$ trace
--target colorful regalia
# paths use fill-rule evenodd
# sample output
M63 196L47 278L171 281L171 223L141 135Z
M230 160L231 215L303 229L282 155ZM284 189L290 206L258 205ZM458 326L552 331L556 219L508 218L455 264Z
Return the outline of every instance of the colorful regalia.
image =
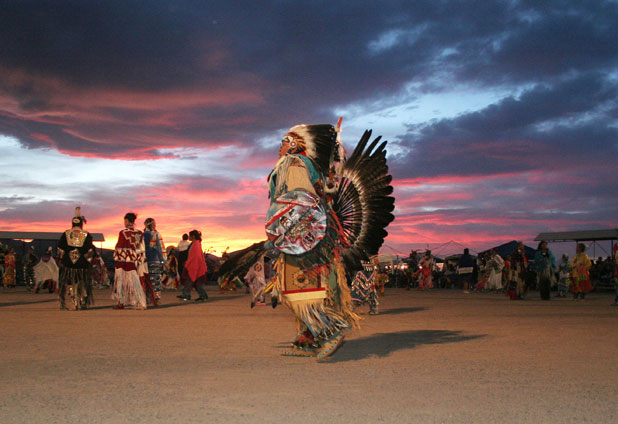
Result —
M97 288L110 288L108 273L106 266L101 256L98 256L93 259L93 285Z
M146 296L142 282L147 271L143 235L141 231L135 229L131 223L126 228L120 231L113 255L115 266L114 286L111 298L118 302L118 307L121 308L128 306L132 306L136 309L147 309L147 301Z
M65 296L68 289L76 310L85 309L94 303L92 291L92 266L91 262L96 253L95 246L93 245L92 236L86 231L82 229L83 225L86 221L84 217L80 215L80 208L78 207L75 212L75 216L72 221L73 227L63 233L58 243L58 250L61 257L59 281L59 297L61 309L66 309L65 300Z
M316 356L319 360L332 354L342 342L346 330L358 325L360 317L353 312L353 304L347 281L347 271L356 268L359 261L377 253L386 233L384 229L393 219L394 198L388 196L392 191L386 160L385 141L376 148L380 136L367 147L371 132L366 131L349 160L345 159L345 153L338 137L339 128L331 125L296 125L284 136L280 150L280 159L269 178L269 191L271 204L266 217L266 231L269 241L277 252L275 290L283 304L289 307L296 317L297 337L290 350L283 351L283 355Z
M52 255L52 249L50 246L39 262L34 268L35 283L34 290L37 294L41 288L47 288L50 294L54 291L59 280L59 269Z
M166 253L165 248L161 234L156 230L155 219L149 218L144 222L145 228L143 233L146 258L148 270L148 277L154 291L157 300L159 300L161 295L163 271L166 259Z
M167 289L173 290L178 288L180 283L179 268L178 260L176 256L176 250L173 246L167 247L167 261L164 266L163 271L162 286Z
M252 265L250 269L244 277L250 289L252 296L251 306L260 305L265 305L265 293L266 283L264 261L264 255L262 255L257 262Z
M524 273L527 271L528 265L528 260L524 252L522 244L511 254L510 261L511 268L510 269L510 276L511 280L506 294L513 300L518 299L523 299L527 290Z
M24 280L27 290L31 291L34 290L35 284L36 283L35 279L34 268L38 262L38 259L34 253L34 248L32 245L24 259L23 272Z
M573 292L576 297L581 294L582 299L586 293L590 292L593 288L590 279L590 275L589 271L591 266L591 262L587 254L582 251L576 254L570 264L573 281Z
M559 279L558 280L558 297L565 297L568 291L571 284L571 269L570 264L568 259L568 255L562 255L562 260L558 268Z
M378 278L378 271L376 266L373 262L367 261L362 261L363 268L356 273L351 285L351 294L352 300L355 306L359 306L364 304L368 304L370 308L369 314L373 315L378 314L378 303L376 287L376 282Z
M346 331L358 325L360 317L353 312L353 303L348 283L354 276L352 270L358 269L361 261L377 253L387 233L384 228L393 220L394 198L389 196L392 192L391 180L386 163L386 142L380 142L380 136L370 142L371 131L365 132L350 158L346 160L345 151L339 140L339 125L296 125L284 136L280 150L280 158L269 177L269 190L270 204L265 223L268 240L251 246L230 256L219 268L222 278L229 281L242 275L269 249L275 274L267 286L267 291L272 290L271 300L274 308L279 302L289 307L296 319L297 336L289 349L285 349L281 354L291 356L310 356L322 359L332 354L340 345Z
M5 254L4 261L4 267L3 282L5 288L14 287L16 286L16 262L13 249L9 249L9 251Z
M432 273L433 269L435 265L435 261L431 255L423 255L419 263L419 269L416 274L420 274L419 276L419 281L418 290L422 290L425 288L433 288Z
M486 267L489 269L489 274L486 287L489 290L493 289L498 290L502 290L502 272L504 268L505 264L503 259L499 254L495 253L491 257Z

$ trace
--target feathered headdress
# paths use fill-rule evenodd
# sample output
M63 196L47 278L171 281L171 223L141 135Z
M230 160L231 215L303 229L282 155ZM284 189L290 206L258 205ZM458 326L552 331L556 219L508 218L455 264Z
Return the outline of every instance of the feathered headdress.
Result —
M287 143L289 147L288 153L299 154L303 154L314 161L322 174L328 175L329 167L333 157L337 143L337 132L334 126L329 124L314 124L310 125L302 124L291 128L283 138L282 143Z
M81 207L79 206L75 208L75 213L73 218L72 221L73 226L83 226L84 223L88 223L85 217L81 215Z

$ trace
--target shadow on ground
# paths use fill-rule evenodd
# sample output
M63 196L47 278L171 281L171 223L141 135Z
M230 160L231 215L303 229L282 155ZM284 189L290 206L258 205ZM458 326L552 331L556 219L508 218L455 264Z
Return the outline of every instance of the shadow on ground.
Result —
M409 313L421 311L425 310L428 308L420 307L403 307L401 308L397 308L382 310L379 313L379 315L393 315Z
M326 360L327 363L333 363L359 360L375 356L380 357L385 357L396 351L407 349L412 349L420 345L451 343L462 342L483 337L486 335L464 335L461 331L439 330L410 330L393 333L381 333L368 337L346 341L334 355Z
M0 307L18 306L21 305L37 304L42 303L57 302L57 299L52 299L35 300L31 301L16 301L12 302L0 303Z

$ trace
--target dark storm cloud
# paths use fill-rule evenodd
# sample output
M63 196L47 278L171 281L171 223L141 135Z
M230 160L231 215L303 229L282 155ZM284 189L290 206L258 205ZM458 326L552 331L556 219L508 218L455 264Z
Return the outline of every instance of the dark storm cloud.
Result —
M608 115L615 107L618 96L618 86L595 72L553 85L538 85L524 92L518 97L509 97L478 111L435 122L410 126L408 134L402 137L401 144L409 149L408 154L395 159L392 167L394 174L399 178L432 177L443 175L490 175L543 169L551 158L560 157L552 167L565 169L579 163L607 165L618 158L617 142L618 130Z
M616 3L610 2L571 4L560 2L445 2L427 1L339 2L214 2L210 4L176 0L146 2L10 1L3 5L3 23L0 27L1 74L12 76L0 83L0 96L17 101L20 112L0 110L0 134L14 135L29 146L47 145L40 135L47 135L60 150L105 156L127 154L156 157L157 148L184 145L250 143L264 135L299 122L334 122L333 107L355 102L376 102L401 94L406 83L416 83L419 91L446 90L453 81L472 85L554 83L565 74L607 69L616 65ZM199 98L184 105L182 99L194 91ZM100 101L105 90L116 94L111 100ZM90 106L87 102L89 93L95 98ZM225 97L235 97L226 104Z

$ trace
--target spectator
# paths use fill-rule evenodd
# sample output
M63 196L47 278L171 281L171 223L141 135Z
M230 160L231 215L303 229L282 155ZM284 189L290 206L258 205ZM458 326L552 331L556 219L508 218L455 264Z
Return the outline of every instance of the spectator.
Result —
M554 273L556 266L555 259L552 252L548 249L547 242L541 241L535 254L535 264L537 275L537 282L542 300L550 300L551 281L554 277Z
M475 261L473 257L469 254L469 249L465 247L463 255L459 259L457 268L457 272L462 282L464 293L468 294L473 275L475 265Z

